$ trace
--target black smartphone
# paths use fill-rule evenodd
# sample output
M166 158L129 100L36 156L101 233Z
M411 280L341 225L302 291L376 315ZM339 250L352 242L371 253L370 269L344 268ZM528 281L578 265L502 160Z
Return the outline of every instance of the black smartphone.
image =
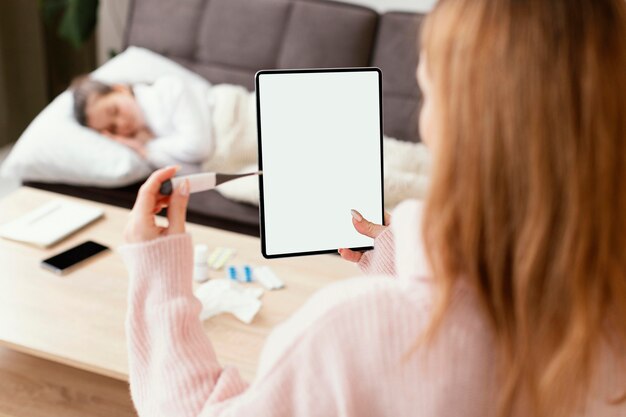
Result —
M96 255L109 250L108 247L92 241L87 241L56 255L46 259L41 262L41 266L57 274L62 275L72 268L92 257Z

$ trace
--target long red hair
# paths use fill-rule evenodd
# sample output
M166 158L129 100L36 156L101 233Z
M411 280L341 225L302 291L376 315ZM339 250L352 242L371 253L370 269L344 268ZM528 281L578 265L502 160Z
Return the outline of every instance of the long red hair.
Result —
M433 86L438 137L434 139L435 165L423 221L423 235L440 294L428 334L435 334L445 315L456 280L466 279L476 290L496 336L502 383L498 415L509 415L520 406L519 396L524 393L527 415L556 417L572 415L587 393L601 341L624 351L626 344L626 2L622 0L441 0L426 20L420 40Z

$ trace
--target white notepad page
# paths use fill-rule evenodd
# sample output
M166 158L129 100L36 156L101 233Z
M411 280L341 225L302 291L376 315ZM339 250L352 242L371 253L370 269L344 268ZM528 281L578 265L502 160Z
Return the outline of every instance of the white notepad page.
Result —
M0 237L32 244L43 247L47 247L52 245L103 216L104 213L102 209L94 206L67 201L63 199L55 199L35 209L26 213L14 220L0 226Z
M379 79L379 74L376 70L347 72L275 73L262 73L258 75L261 145L264 242L264 256L271 256L371 246L374 240L356 232L351 220L350 209L355 209L372 222L381 223L383 218L382 183L382 160Z

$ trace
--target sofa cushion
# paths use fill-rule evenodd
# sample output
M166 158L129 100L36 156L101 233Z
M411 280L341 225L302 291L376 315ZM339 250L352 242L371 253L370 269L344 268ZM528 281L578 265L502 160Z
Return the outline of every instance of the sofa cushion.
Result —
M378 14L373 10L358 6L354 6L328 1L294 1L277 63L278 68L340 67L345 66L368 66L376 29Z
M256 71L248 69L234 68L227 65L213 63L209 64L205 63L199 63L196 61L182 58L172 57L173 60L179 63L205 78L214 84L231 84L244 86L246 88L250 91L254 91L254 75Z
M144 46L179 62L216 84L225 83L242 85L250 90L254 90L254 74L258 69L349 66L377 66L383 70L384 134L404 140L419 141L417 113L420 97L415 77L418 28L424 16L410 13L390 12L380 16L373 10L361 6L326 0L131 0L126 39L126 45ZM163 24L165 16L169 22Z
M384 128L384 132L387 136L413 142L420 142L418 123L419 119L419 108L421 104L421 100L413 97L402 95L398 95L391 93L384 93L383 98Z
M125 44L144 47L166 56L174 56L186 58L191 58L194 52L201 13L205 6L206 0L151 0L147 1L133 1L130 6L125 39Z
M383 72L383 102L385 135L406 140L419 141L417 113L421 96L416 80L416 69L418 61L418 35L423 16L410 13L390 12L381 16L371 65L379 67Z
M255 71L262 68L275 67L291 4L289 0L209 0L201 21L195 58L200 63L211 63L236 68L243 68Z

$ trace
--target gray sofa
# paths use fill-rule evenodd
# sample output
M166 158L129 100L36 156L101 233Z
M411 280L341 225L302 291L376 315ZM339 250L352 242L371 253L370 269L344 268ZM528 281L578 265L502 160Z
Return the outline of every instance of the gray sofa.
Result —
M151 49L180 63L214 83L240 84L250 90L254 89L254 74L258 69L377 66L383 70L383 94L384 134L406 141L419 141L417 118L420 95L415 79L417 60L417 35L422 16L417 14L394 12L380 14L369 8L326 0L131 0L124 46L134 45ZM230 201L214 191L191 196L188 215L189 221L252 235L259 235L258 207ZM139 184L115 189L53 184L29 183L28 185L125 207L131 207Z

